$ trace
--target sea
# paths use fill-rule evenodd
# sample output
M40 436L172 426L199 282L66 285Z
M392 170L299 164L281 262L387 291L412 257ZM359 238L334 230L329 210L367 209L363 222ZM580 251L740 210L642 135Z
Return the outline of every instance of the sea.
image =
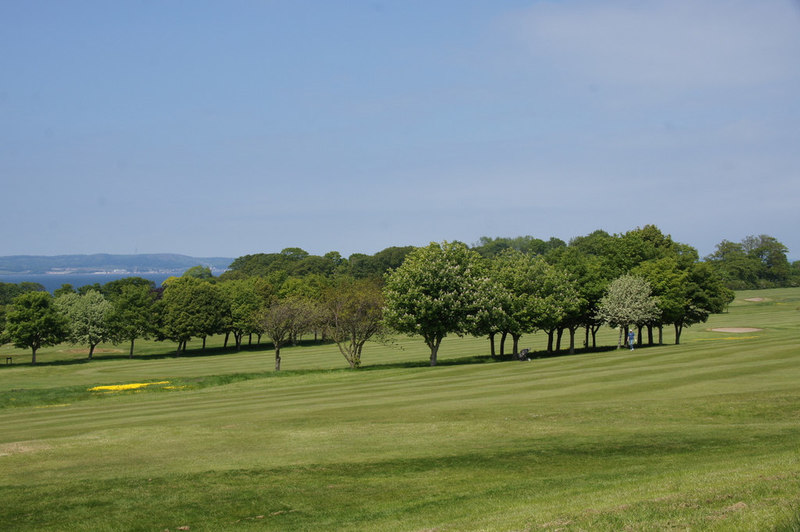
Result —
M141 273L135 274L127 273L60 273L58 274L0 274L0 282L18 284L24 282L34 282L42 285L51 293L65 284L71 284L75 290L86 285L98 284L103 285L108 282L128 277L139 277L153 281L159 287L163 281L172 276L180 276L182 273Z

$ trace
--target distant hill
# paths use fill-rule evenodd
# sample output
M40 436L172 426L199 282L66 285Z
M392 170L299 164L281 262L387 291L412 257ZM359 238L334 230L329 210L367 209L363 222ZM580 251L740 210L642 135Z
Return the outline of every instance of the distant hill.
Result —
M145 254L127 255L94 254L86 255L35 256L21 255L0 257L0 274L84 273L106 272L111 273L181 273L191 267L199 265L206 266L217 272L226 270L233 261L233 258L199 258L176 254Z

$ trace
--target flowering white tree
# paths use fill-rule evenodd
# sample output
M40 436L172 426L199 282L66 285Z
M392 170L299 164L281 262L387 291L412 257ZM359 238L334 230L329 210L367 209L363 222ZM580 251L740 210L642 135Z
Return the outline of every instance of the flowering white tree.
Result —
M68 340L74 344L88 344L89 348L88 358L92 360L95 347L99 344L113 339L113 331L111 325L111 317L114 310L113 304L106 300L104 296L95 290L90 290L83 295L72 293L62 295L55 299L55 307L68 319Z
M623 328L627 329L630 325L645 324L658 318L660 314L657 298L651 296L651 288L648 282L641 277L630 275L623 275L612 282L605 295L600 301L598 308L597 318L612 326L620 328L618 343L618 349L622 343Z
M430 351L430 365L436 366L437 355L442 339L449 333L464 333L472 330L487 307L486 301L489 278L485 273L480 255L462 243L445 243L432 243L425 247L416 249L408 255L402 265L387 274L385 289L386 306L384 316L386 323L398 332L422 336Z

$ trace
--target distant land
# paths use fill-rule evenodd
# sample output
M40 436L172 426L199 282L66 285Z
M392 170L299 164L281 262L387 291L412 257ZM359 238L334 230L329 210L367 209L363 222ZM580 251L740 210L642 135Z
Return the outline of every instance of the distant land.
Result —
M61 275L72 274L153 274L157 273L174 274L181 274L189 268L200 265L211 268L212 272L219 273L226 270L234 259L221 257L201 258L177 254L139 254L129 255L93 254L91 255L68 255L46 256L21 255L0 257L0 275L43 274Z

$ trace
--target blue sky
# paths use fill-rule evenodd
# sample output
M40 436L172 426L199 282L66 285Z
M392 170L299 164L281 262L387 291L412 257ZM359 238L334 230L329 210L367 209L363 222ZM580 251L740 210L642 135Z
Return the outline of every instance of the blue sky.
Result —
M0 2L0 254L137 253L173 252L199 256L237 256L298 246L310 252L373 253L391 245L419 245L447 239L475 243L482 236L576 237L600 228L615 234L651 223L707 255L723 239L738 241L750 234L770 234L788 246L792 258L800 257L800 4L790 0L523 1L519 0L359 1L33 1Z

